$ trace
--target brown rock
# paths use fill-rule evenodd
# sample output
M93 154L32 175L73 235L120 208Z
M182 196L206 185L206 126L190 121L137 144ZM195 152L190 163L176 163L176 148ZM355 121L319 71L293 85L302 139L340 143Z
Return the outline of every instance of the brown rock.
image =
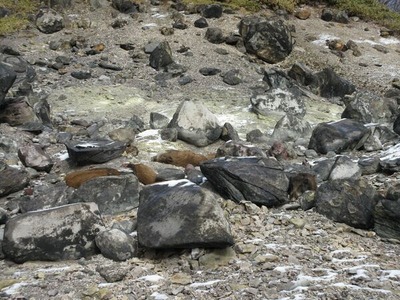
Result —
M295 11L294 15L299 19L304 20L308 19L311 15L311 9L307 7L303 7L305 8L301 8Z
M104 176L116 175L120 175L120 172L118 170L110 168L95 168L93 169L81 170L73 172L70 173L66 175L65 180L67 185L74 188L78 188L84 183L94 178Z
M193 165L194 166L199 166L201 162L208 160L208 159L210 159L203 155L192 152L194 151L186 150L168 150L167 152L159 154L151 159L154 161L184 167L185 167L189 164Z

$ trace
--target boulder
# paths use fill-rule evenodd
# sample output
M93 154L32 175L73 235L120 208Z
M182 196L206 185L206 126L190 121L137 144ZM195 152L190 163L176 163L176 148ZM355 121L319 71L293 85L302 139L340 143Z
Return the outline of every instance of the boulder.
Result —
M204 162L200 165L202 173L214 187L223 197L238 202L243 200L247 200L259 205L264 205L269 207L282 205L287 201L288 197L287 190L288 192L289 181L285 173L281 164L274 158L246 157L231 157L229 158L218 158Z
M126 175L116 176L107 176L97 177L87 181L80 185L80 186L68 199L69 203L86 202L93 202L97 204L101 213L104 214L116 214L128 211L139 206L139 183L137 177L131 174Z
M136 253L135 238L124 232L118 229L111 229L109 230L105 230L101 232L96 236L95 241L97 246L100 250L101 254L105 257L111 259L115 261L124 261L133 257Z
M2 107L5 103L5 98L9 89L10 89L17 77L17 75L11 66L7 64L0 62L0 107Z
M328 180L351 179L358 179L361 177L362 171L357 162L357 161L352 160L350 157L346 156L338 156L336 159L335 163L334 163L330 172Z
M109 161L122 155L126 148L126 144L121 142L115 141L105 140L101 140L97 140L75 141L67 141L65 145L67 149L69 157L72 161L79 165L89 164L96 163L103 163Z
M333 69L329 68L326 68L321 71L314 74L314 79L310 86L311 90L316 94L322 97L329 98L333 98L337 97L341 99L346 95L352 94L355 90L355 85L348 81L342 78L335 73Z
M162 129L167 127L170 121L169 118L162 114L155 112L151 112L150 115L150 128L153 129Z
M273 140L288 141L295 141L301 138L310 139L312 132L312 128L310 123L299 117L290 113L286 113L275 125L272 135Z
M173 63L172 52L168 42L167 41L163 41L157 45L155 49L151 52L149 60L149 63L151 67L157 70L164 68Z
M21 161L26 167L30 167L38 171L50 172L54 164L50 156L42 149L40 145L36 144L29 143L19 148L18 155Z
M169 128L178 128L178 139L199 147L203 147L211 144L218 140L221 135L222 128L218 123L217 117L212 113L200 102L188 101L189 100L181 102L174 114L172 119L168 125Z
M197 28L204 28L208 27L208 23L206 19L203 17L202 17L198 19L194 22L194 26Z
M374 230L378 235L384 238L400 240L400 200L399 198L395 200L391 199L381 199L375 207L374 214L375 225Z
M392 98L388 98L380 96L368 91L358 91L344 99L346 107L342 114L342 118L347 118L356 120L362 123L388 123L392 124L396 118L399 113L398 106L396 99Z
M221 139L225 141L231 141L229 140L236 141L240 141L240 138L237 131L236 130L230 123L226 122L222 127Z
M4 163L0 161L0 197L7 196L7 195L21 190L28 185L30 181L30 177L28 172L23 169L19 169L11 167Z
M64 19L62 15L61 15L57 12L54 10L51 9L47 10L41 10L36 17L36 25L38 29L42 32L46 34L49 34L57 32L63 29L64 27Z
M3 243L3 251L7 258L15 262L20 263L28 261L47 260L51 261L77 259L99 253L95 243L95 237L99 231L104 227L96 205L93 203L80 204L68 205L50 209L31 212L17 216L9 220L6 224Z
M218 202L218 196L202 188L187 180L180 180L178 181L168 181L161 184L156 184L147 186L141 191L140 198L140 204L138 209L137 224L138 241L140 245L150 248L194 248L198 247L211 248L220 248L229 246L234 243L230 230L230 226L224 215L224 212Z
M252 16L250 16L242 19L239 25L239 32L243 39L244 45L248 53L254 54L259 58L268 63L274 64L284 60L291 52L293 48L293 41L291 33L289 29L282 20L275 20Z
M340 222L356 228L367 229L371 229L374 224L374 217L373 219L374 208L377 202L377 193L373 187L367 181L362 179L354 180L345 179L347 180L333 180L322 183L317 189L315 196L316 202L316 208L317 212L336 222Z
M333 151L338 154L344 151L358 149L360 149L368 138L370 134L370 129L357 121L349 119L343 119L338 121L318 124L313 130L308 147L310 149L314 149L317 153L326 154L330 151Z
M205 39L209 42L215 44L220 44L225 42L225 37L221 29L220 28L212 27L208 27L205 34Z

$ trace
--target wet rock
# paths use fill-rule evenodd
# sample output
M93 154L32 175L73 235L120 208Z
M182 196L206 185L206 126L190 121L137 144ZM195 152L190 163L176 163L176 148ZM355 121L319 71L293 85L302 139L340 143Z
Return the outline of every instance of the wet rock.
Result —
M291 52L293 48L293 42L290 30L284 23L282 20L271 20L253 16L242 18L239 27L239 32L243 39L245 47L248 53L253 54L264 61L271 64L279 62L285 59Z
M197 19L194 23L194 26L198 28L204 28L208 27L208 23L206 19L202 17L202 18Z
M88 202L93 202L97 204L100 212L103 214L116 214L128 211L138 206L139 196L139 183L137 177L131 174L115 176L106 176L96 177L81 184L79 188L75 190L68 200L69 203Z
M124 152L126 147L124 143L119 142L115 141L103 140L88 140L86 141L69 141L65 143L65 145L68 151L69 157L72 161L80 165L96 163L103 163L118 157Z
M14 192L20 191L29 184L30 180L29 173L22 169L13 168L2 162L0 162L0 196L5 196Z
M164 42L159 43L151 53L149 58L150 62L149 62L151 67L157 70L159 70L173 63L172 52L168 42L164 40Z
M50 156L42 149L40 145L34 144L27 144L23 146L18 149L18 155L21 161L26 167L30 167L38 171L50 172L54 164L54 163Z
M181 140L199 147L203 147L213 143L214 142L219 139L222 129L219 125L216 116L209 111L201 102L187 101L182 101L178 107L171 121L168 125L169 128L178 128L178 138Z
M100 250L101 254L105 257L111 259L115 261L124 261L131 258L135 256L136 253L135 240L132 236L118 229L111 229L100 232L96 237L95 240L97 246Z
M374 223L373 214L377 199L377 194L374 188L366 180L360 179L358 180L335 180L324 182L318 187L315 195L317 212L322 214L336 222L346 223L348 225L356 228L369 229L373 227Z
M348 150L360 149L370 134L370 130L362 124L357 121L349 119L343 119L335 122L325 123L320 123L314 128L308 147L309 149L313 149L319 153L326 154L330 151L338 153Z
M76 204L64 206L46 210L32 212L21 215L11 219L6 224L3 243L3 250L7 258L18 263L35 260L61 260L78 259L82 257L86 257L98 253L94 240L98 232L103 226L97 207L94 203L88 203L86 204Z
M207 18L219 18L222 16L223 10L222 6L218 4L209 4L211 5L207 5L202 9L201 13L202 17Z
M205 39L209 42L213 44L220 44L225 42L225 38L223 33L221 29L219 28L213 27L209 27L206 32L205 35Z
M243 200L247 200L259 205L264 205L269 207L282 205L286 202L288 197L287 193L289 181L285 174L281 165L275 159L267 158L245 157L241 158L218 158L204 162L200 165L202 173L206 176L208 180L220 194L226 198L239 202Z
M186 248L205 247L207 248L224 247L232 245L234 241L231 235L229 223L225 218L224 213L217 200L217 195L213 194L207 190L203 189L187 180L182 180L178 181L172 181L145 187L142 191L140 197L140 203L138 211L138 242L143 246L151 248Z
M367 91L358 91L352 95L345 98L346 107L342 114L342 118L346 118L353 119L359 121L363 123L390 123L394 122L399 113L397 102L394 98L386 98Z
M356 161L353 161L350 157L346 156L338 156L332 168L328 179L330 180L347 179L358 179L360 178L362 173L361 169Z
M0 107L4 105L5 103L5 98L9 89L10 89L14 82L17 77L17 75L11 66L8 65L4 63L0 63Z
M49 34L57 32L63 29L64 27L64 19L62 15L61 15L57 12L54 10L50 9L46 11L42 9L36 17L36 25L39 30L44 33Z

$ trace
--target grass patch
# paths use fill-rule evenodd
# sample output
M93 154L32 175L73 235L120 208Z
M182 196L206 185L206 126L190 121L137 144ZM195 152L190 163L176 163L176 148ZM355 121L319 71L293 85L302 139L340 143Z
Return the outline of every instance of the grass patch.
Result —
M28 19L28 15L35 12L38 6L39 1L31 0L1 0L0 6L6 8L11 11L11 15L0 19L0 35L11 33L19 30L25 27L29 23Z

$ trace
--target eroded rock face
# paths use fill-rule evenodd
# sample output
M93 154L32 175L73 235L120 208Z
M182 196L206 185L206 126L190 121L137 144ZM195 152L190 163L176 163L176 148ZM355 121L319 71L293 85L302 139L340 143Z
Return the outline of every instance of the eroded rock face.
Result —
M285 174L281 165L276 159L270 158L244 157L240 158L220 158L207 161L202 163L200 167L204 175L208 180L220 194L229 199L239 202L243 200L247 200L260 205L264 205L269 207L274 206L278 206L284 204L288 198L288 193L289 181Z
M79 203L50 209L26 213L9 220L6 225L4 234L3 249L6 257L18 263L34 260L60 260L77 259L95 254L98 250L95 244L94 240L99 230L104 226L95 203L81 204Z
M239 32L243 39L245 47L248 53L254 54L259 58L268 63L274 64L283 60L291 53L293 46L293 42L290 30L287 27L282 20L270 20L253 16L250 16L242 19L239 25Z
M231 235L229 222L225 218L224 213L217 200L218 196L202 188L187 180L179 180L146 186L142 191L140 195L140 204L138 210L138 242L143 246L150 248L188 248L203 247L207 248L224 247L232 245L234 241Z

